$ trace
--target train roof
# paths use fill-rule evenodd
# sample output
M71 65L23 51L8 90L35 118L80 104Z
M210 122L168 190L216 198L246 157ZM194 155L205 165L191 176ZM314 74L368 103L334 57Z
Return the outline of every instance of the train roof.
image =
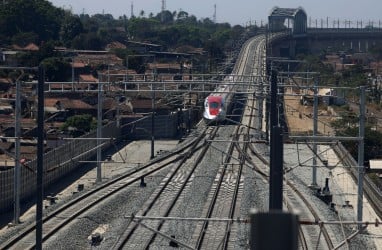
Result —
M221 101L222 97L219 95L211 95L208 97L208 101Z

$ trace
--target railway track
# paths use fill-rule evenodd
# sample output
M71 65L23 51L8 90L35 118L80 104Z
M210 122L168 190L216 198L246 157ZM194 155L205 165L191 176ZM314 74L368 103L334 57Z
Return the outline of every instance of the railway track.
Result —
M53 236L64 230L70 223L80 217L85 215L88 211L118 192L125 189L134 183L138 183L142 178L158 172L165 168L172 168L169 178L162 183L163 188L157 190L153 195L155 197L149 204L146 209L141 209L143 215L148 215L151 207L156 203L161 203L159 211L167 210L160 215L168 216L173 208L176 201L180 196L183 190L188 187L188 181L193 178L193 174L196 168L201 166L200 162L207 152L209 147L201 139L213 139L216 135L219 128L205 128L205 130L200 136L185 146L163 157L115 179L104 184L72 200L51 213L44 216L43 221L43 242L46 242ZM10 239L0 245L0 249L33 249L35 240L35 224L32 224ZM127 236L127 241L123 240L116 244L116 248L123 247L131 236ZM152 234L146 244L148 247L155 239L157 234ZM133 235L137 227L133 227L127 235ZM157 226L158 232L165 223L161 222ZM196 156L195 152L199 149L201 149L200 156ZM171 196L173 200L172 205L168 202ZM207 130L210 130L210 136L206 137ZM189 163L189 168L185 168L187 160ZM246 64L239 66L244 69ZM142 240L138 243L142 247ZM173 191L178 188L177 192ZM210 164L209 161L206 165Z
M180 147L178 149L150 162L143 166L135 169L119 177L99 186L61 206L51 213L44 216L43 221L43 242L47 241L47 240L59 231L64 229L69 223L85 213L114 194L139 181L143 178L170 166L183 159L188 157L190 153L188 150L194 150L200 143L200 137L202 139L207 128L206 127L199 137L194 139ZM36 225L32 224L10 239L0 245L0 249L35 249L35 233Z
M238 140L242 139L239 133L241 126L233 126L234 132L230 133L219 134L219 140L227 141L228 146L221 142L215 149L221 152L224 158L214 172L215 177L209 189L209 194L204 203L204 207L200 217L206 219L192 224L192 227L194 232L192 238L186 243L182 243L174 238L173 242L187 248L204 249L215 248L219 246L226 248L228 243L230 228L230 223L227 223L222 227L220 222L210 224L209 219L215 218L223 218L232 219L234 214L237 198L240 192L240 185L241 173L243 166L244 157L239 154L236 157L241 159L238 167L234 167L230 172L229 167L236 163L231 163ZM178 201L190 187L193 180L193 176L199 171L198 168L204 168L212 163L208 156L208 151L211 150L211 145L217 135L218 127L210 127L214 131L209 139L207 145L197 157L196 159L191 159L192 164L182 162L182 168L175 168L173 173L166 178L157 192L141 211L135 215L141 218L145 216L151 218L167 217L172 215ZM171 222L161 221L153 221L129 223L124 235L114 247L116 249L129 249L133 248L148 249L152 247L163 247L165 243L161 239L170 240L161 233L161 238L157 239L158 232L162 230L166 232L170 231ZM253 54L249 53L251 49L248 42L246 48L240 55L242 59L235 73L243 73L247 67L248 58ZM144 227L138 228L141 223L146 223ZM203 165L203 161L208 162Z
M244 228L248 228L248 212L243 213L240 208L244 206L245 176L251 174L261 178L263 186L268 184L269 159L266 155L268 145L263 142L252 142L251 137L260 135L262 131L253 131L263 118L257 112L262 104L261 97L267 91L267 87L254 84L243 90L246 92L261 93L253 97L244 95L236 96L241 106L237 115L241 120L234 125L199 127L197 135L176 150L126 174L110 181L80 196L44 217L43 242L48 241L66 228L70 231L70 223L87 213L91 209L96 209L97 205L104 202L117 193L125 191L144 177L152 175L166 169L166 174L149 197L138 209L124 213L123 233L118 232L118 238L114 241L100 246L100 249L150 249L172 247L180 247L190 249L236 249L238 245L248 248L248 237L245 243L238 243L238 237ZM264 36L258 36L247 42L241 53L233 74L238 75L256 75L259 82L264 80L264 52L265 40ZM321 221L320 216L316 208L292 181L284 179L284 199L286 208L294 211L298 208L302 221ZM324 225L303 225L300 230L299 243L301 249L332 249L333 245L330 234ZM35 227L31 225L18 235L0 245L0 249L34 249Z
M298 211L300 221L318 222L323 220L315 207L307 198L305 194L300 191L292 181L284 178L284 205L286 209L292 212ZM325 225L301 225L299 232L299 245L301 249L310 249L313 245L317 249L333 249L334 245L332 241L332 236L327 229ZM252 144L250 149L257 159L257 164L252 159L251 162L256 168L262 178L267 182L269 176L266 168L269 166L269 161L259 154L259 153Z
M218 175L215 180L216 184L210 195L210 199L206 204L203 215L206 220L199 224L194 237L196 249L234 249L236 245L236 237L239 231L238 223L232 223L241 216L239 210L244 188L243 172L253 170L246 163L248 157L247 152L250 142L250 131L253 127L257 103L254 98L250 98L246 95L236 98L242 106L242 111L240 125L236 126L230 142L227 139L228 144L225 158ZM257 76L257 83L259 83L261 70L264 63L262 55L264 51L264 36L258 36L248 44L248 55L245 60L242 60L243 64L239 64L239 68L235 68L239 73ZM254 92L256 87L251 84L244 92ZM212 218L220 218L224 221L216 221Z
M170 172L164 179L156 191L139 211L134 215L139 216L162 217L168 217L174 208L176 203L180 198L196 171L209 148L208 143L204 143L204 145L199 153L195 152L187 158L183 158ZM157 236L156 232L160 231L165 221L149 221L144 227L140 227L143 223L143 222L131 220L127 225L127 228L113 248L116 249L148 249ZM210 127L210 132L206 134L207 138L199 138L200 142L203 139L213 139L216 135L218 131L218 127ZM152 230L147 230L148 227Z
M206 204L203 215L206 220L198 225L194 238L196 238L195 249L234 249L234 247L238 230L237 223L233 223L235 217L240 217L240 213L239 209L242 198L244 181L242 175L245 168L246 168L247 150L249 146L250 130L256 108L256 103L253 98L249 99L247 95L241 95L235 97L241 107L240 122L243 126L239 125L235 127L232 139L229 143L223 163L215 180L216 185L212 191L209 200ZM235 70L242 74L254 75L253 69L261 68L262 58L254 55L261 55L263 49L261 41L265 39L261 36L258 36L247 44L247 57ZM249 85L245 91L248 92L254 91L254 86ZM212 218L221 218L227 221L213 221ZM256 61L250 61L255 59L259 59Z
M370 202L372 205L374 209L380 218L382 218L382 194L380 190L367 175L364 178L364 190L365 194L369 197ZM354 179L358 181L358 173L356 169L352 167L358 165L358 164L349 153L341 143L337 143L339 144L336 144L332 147L333 149L339 157L341 159L343 159L343 163L347 166Z

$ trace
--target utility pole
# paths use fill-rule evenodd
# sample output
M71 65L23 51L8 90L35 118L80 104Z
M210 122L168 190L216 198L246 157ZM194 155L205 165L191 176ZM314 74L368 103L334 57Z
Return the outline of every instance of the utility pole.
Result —
M154 136L155 130L155 91L153 86L152 91L152 107L151 124L151 154L150 159L153 159L155 157L154 150L155 134Z
M260 131L262 131L263 119L263 104L264 106L263 100L264 92L263 85L263 81L261 80L258 87L257 94L259 96L258 99L258 107L259 113L257 129ZM256 94L256 92L255 90L253 98L255 98Z
M278 90L277 81L277 72L272 69L271 76L271 89L270 112L270 129L271 133L270 150L270 164L269 199L269 211L277 210L282 211L282 197L283 175L283 135L282 128L278 122L278 111L277 107L278 99L277 95Z
M365 86L361 86L360 91L361 91L360 96L360 106L359 137L360 139L358 145L358 191L357 214L357 218L358 222L362 222L363 216L363 189L364 167L364 142L365 130L364 132L365 124ZM358 229L362 228L362 223L358 224Z
M15 109L15 160L14 183L14 223L17 224L21 221L19 221L20 211L20 179L21 175L20 162L20 123L21 125L20 118L21 105L20 94L20 81L16 81L16 97L15 104L16 102Z
M98 95L97 114L97 172L96 183L101 183L102 181L101 157L102 157L101 145L102 129L102 98L102 82L98 82Z
M38 250L42 250L42 244L43 214L43 177L44 163L43 159L44 155L44 83L45 85L44 76L44 68L40 65L39 67L38 92L37 124L37 132L38 136L37 147L37 184L36 197L37 195L36 202L36 247L34 247Z
M72 75L72 91L74 91L74 80L75 76L74 71L74 57L72 57L72 64L71 62L72 69L71 67L72 73L71 71Z
M298 249L298 215L284 212L282 210L282 196L283 174L283 130L281 126L279 126L277 118L278 114L277 105L278 100L277 95L278 90L277 83L277 72L273 70L271 72L271 116L270 120L271 125L270 162L270 172L269 177L270 181L269 190L269 212L251 212L251 249L265 250L270 249L289 249L293 250ZM277 224L277 227L273 226Z
M318 130L318 95L317 97L318 91L317 80L314 80L314 96L313 115L313 136L314 138L317 134ZM313 146L313 155L314 153L313 160L312 175L312 179L311 188L316 189L318 185L317 184L317 145L314 141Z

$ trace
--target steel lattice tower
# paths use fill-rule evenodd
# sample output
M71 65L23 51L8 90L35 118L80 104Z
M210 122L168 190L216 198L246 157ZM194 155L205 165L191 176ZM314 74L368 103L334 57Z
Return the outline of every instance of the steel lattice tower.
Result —
M163 13L166 9L166 1L164 0L162 0L162 5L161 10Z
M161 15L161 20L163 23L164 19L164 12L166 9L166 1L164 0L162 0Z
M216 23L216 4L214 4L214 11L213 18L213 22Z

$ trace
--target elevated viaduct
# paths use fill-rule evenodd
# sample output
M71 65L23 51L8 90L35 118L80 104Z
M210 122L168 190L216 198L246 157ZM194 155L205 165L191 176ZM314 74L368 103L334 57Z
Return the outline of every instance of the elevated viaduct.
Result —
M317 54L326 51L339 51L368 52L370 48L382 43L382 28L370 26L362 27L357 21L357 27L346 26L341 29L339 22L335 28L323 27L322 23L320 27L312 28L307 26L307 15L303 8L284 8L274 7L271 11L268 20L268 33L270 34L283 31L288 33L288 36L278 40L272 44L272 56L290 57L293 58L302 53L310 53Z

